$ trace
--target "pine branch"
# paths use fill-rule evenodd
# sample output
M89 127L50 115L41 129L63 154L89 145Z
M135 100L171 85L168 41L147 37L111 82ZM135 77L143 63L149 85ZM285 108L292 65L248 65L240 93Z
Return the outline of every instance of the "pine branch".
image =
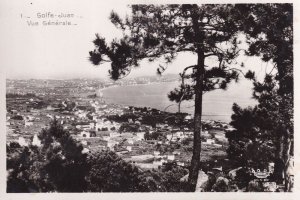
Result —
M236 68L230 68L228 69L224 69L224 71L231 71L229 70L233 71L232 70L240 72L245 78L246 74L241 70Z

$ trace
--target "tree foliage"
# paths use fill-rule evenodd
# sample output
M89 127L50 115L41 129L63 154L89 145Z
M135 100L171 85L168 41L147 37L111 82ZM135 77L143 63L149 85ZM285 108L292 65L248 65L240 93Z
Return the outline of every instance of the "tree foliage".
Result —
M119 131L120 133L125 132L138 132L140 128L140 125L133 123L122 123L122 124L119 129Z
M88 183L89 181L89 186L88 190L95 192L132 192L139 191L138 185L139 183L139 172L138 168L126 162L113 152L106 151L100 154L94 155L89 158L89 162L92 167L91 168L87 177Z
M229 159L233 161L236 167L241 167L239 166L248 167L266 167L268 163L274 161L275 154L274 149L275 149L274 142L275 140L273 131L273 127L276 122L270 118L270 112L265 108L261 108L257 106L253 108L250 107L245 109L240 108L236 103L233 106L234 115L233 113L232 118L231 124L236 130L227 133L226 135L229 141L229 147L227 151Z
M115 39L108 45L105 39L97 34L96 38L93 42L95 46L94 51L90 51L90 60L93 64L98 65L107 62L111 62L111 70L109 71L111 78L115 80L121 78L129 73L132 67L137 67L142 59L146 59L153 61L158 58L162 58L167 64L172 62L180 52L196 52L200 41L206 57L214 56L217 59L216 66L205 66L207 69L205 75L205 90L209 91L216 88L225 88L226 83L233 79L237 79L238 73L234 70L227 70L229 66L238 55L239 50L237 45L239 40L235 37L238 29L233 18L228 18L227 15L233 15L235 9L233 5L204 5L200 6L185 4L183 5L131 5L132 16L127 17L123 20L118 14L112 11L110 18L112 22L119 28L124 31L124 37L120 39ZM196 32L201 32L202 38L197 38ZM165 70L162 65L158 70L161 72ZM197 24L193 23L193 18L197 18ZM192 69L198 66L197 65L188 67ZM225 47L224 42L230 42ZM196 78L192 75L191 78ZM213 79L220 78L217 80Z
M41 147L31 146L23 148L11 149L11 151L15 151L12 157L9 156L7 168L11 173L9 174L7 192L48 192L52 191L63 192L80 192L85 191L86 187L85 177L88 167L86 160L86 155L81 153L83 147L78 143L58 124L57 120L54 120L48 129L42 130L38 136L40 138L42 145Z
M253 80L254 86L253 97L258 100L259 104L253 108L242 109L235 105L233 107L234 113L231 124L237 129L229 134L230 141L229 154L235 160L247 160L246 154L251 157L253 162L275 162L275 174L277 174L277 181L280 182L283 172L287 180L287 166L291 156L293 156L293 139L294 135L293 124L293 44L293 8L292 4L250 4L248 5L239 5L239 17L246 20L241 30L246 34L249 47L247 51L247 55L252 56L260 56L263 61L268 61L273 63L274 67L265 77L262 82L257 80L253 71L246 74L249 79ZM256 160L251 156L255 155L253 148L258 149L259 155L265 159Z
M29 147L22 147L17 143L12 142L7 148L7 169L8 173L7 184L7 192L12 193L47 192L161 192L182 191L180 178L188 173L184 168L174 165L168 167L164 170L143 170L125 161L115 153L110 151L103 151L92 154L83 154L81 144L71 138L68 132L64 131L55 119L48 129L43 130L39 135L42 145L39 147L30 145Z
M109 71L110 77L115 80L125 77L130 73L131 69L138 66L141 60L146 59L151 62L155 60L163 60L166 65L170 64L177 56L180 52L189 52L197 55L198 61L192 66L187 66L184 70L182 74L183 79L189 79L190 86L185 83L181 84L180 88L170 93L170 98L178 102L190 99L195 95L194 140L194 148L190 175L191 189L195 187L200 164L200 159L201 143L200 138L201 130L202 98L203 92L210 91L216 89L226 89L228 83L232 80L238 80L238 71L230 66L234 64L239 52L237 35L238 27L234 17L236 10L235 5L227 5L212 4L201 5L191 4L172 5L131 5L131 15L123 19L116 13L112 12L110 18L112 22L115 26L123 31L123 37L120 39L115 39L108 45L104 37L97 35L94 41L95 49L89 52L90 56L90 60L93 64L98 65L107 62L111 62L111 68ZM209 56L217 62L209 66L205 61ZM157 71L159 74L165 71L167 66L160 66Z

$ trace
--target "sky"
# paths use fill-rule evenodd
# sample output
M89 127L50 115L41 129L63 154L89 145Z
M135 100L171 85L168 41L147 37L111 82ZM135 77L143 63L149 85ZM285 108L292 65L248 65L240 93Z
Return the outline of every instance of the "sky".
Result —
M1 9L0 15L2 27L1 33L5 37L0 38L1 45L2 63L7 78L18 79L40 78L47 79L92 78L108 78L109 63L97 67L92 65L88 60L88 52L94 49L92 41L97 33L104 37L109 41L122 36L121 31L115 28L108 18L111 11L114 10L122 16L130 14L127 4L120 1L117 3L106 3L103 1L92 0L87 2L82 0L72 1L60 1L56 0L46 1L27 0L19 1L11 1L5 0L0 3L7 9ZM196 56L188 53L180 54L164 73L180 73L185 66L196 64ZM61 13L65 14L74 14L75 17L66 20L78 25L64 26L43 26L41 22L49 20L49 18L38 18L38 16L60 15ZM266 66L270 69L270 63L264 63L258 58L241 56L238 60L244 62L247 68L253 69L261 76L265 75ZM150 63L143 61L138 69L133 70L129 77L149 75L155 75L159 62ZM39 26L28 26L30 21L39 23ZM51 21L67 21L56 17L51 19Z

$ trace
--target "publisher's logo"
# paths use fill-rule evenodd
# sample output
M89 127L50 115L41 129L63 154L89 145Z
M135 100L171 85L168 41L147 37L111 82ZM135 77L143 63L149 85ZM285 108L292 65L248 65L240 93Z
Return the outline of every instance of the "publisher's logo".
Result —
M262 169L264 170L258 169L256 169L256 170L252 168L251 171L251 172L256 178L261 179L265 179L269 177L270 175L274 173L274 163L269 163L268 169Z

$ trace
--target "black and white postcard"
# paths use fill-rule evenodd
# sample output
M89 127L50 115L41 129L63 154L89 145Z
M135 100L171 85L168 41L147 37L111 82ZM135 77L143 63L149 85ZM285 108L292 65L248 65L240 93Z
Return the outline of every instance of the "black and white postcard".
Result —
M269 198L296 199L297 189L297 129L295 104L297 97L296 79L297 48L300 39L296 37L299 10L296 1L186 1L103 1L97 0L83 1L59 0L39 1L35 0L11 1L5 0L0 2L1 36L0 40L1 98L1 171L1 196L6 199L41 199L150 198L185 199L192 198L227 199Z

